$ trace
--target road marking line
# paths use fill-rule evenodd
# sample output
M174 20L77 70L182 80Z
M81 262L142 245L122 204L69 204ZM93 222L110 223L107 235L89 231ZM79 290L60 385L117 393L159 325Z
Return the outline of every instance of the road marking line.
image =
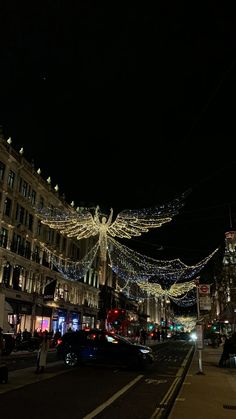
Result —
M118 398L123 394L137 382L145 375L139 375L133 380L121 389L106 401L91 412L82 418L85 419L92 419L107 407L111 404Z
M159 405L159 407L157 407L150 419L154 419L161 418L164 411L176 388L178 383L181 379L181 372L183 375L184 370L184 366L186 366L186 364L189 358L192 351L192 348L190 348L186 357L180 367L176 375L176 377L171 386L166 394L163 398Z
M175 401L181 401L181 402L185 401L185 398L176 398Z

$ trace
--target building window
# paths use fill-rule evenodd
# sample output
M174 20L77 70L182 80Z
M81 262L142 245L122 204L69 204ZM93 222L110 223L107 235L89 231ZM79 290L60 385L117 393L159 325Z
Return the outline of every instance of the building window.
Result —
M49 228L46 232L46 240L49 244L51 241L51 236L52 232Z
M39 248L40 247L36 246L35 245L34 250L32 257L33 261L37 262L35 263L40 263L40 257Z
M56 246L59 247L60 245L60 236L61 238L60 233L57 233L56 236Z
M40 209L44 208L44 199L41 195L40 198L39 203L39 207Z
M4 228L2 228L0 236L0 246L5 248L7 247L8 235L8 230L7 230Z
M37 235L40 236L41 234L41 221L38 221L37 226Z
M21 244L21 236L14 233L13 236L13 240L11 244L11 251L16 252L14 253L19 253Z
M22 206L20 206L19 217L19 222L22 224L24 224L25 210Z
M36 192L37 191L33 190L31 192L31 198L30 198L32 206L33 205L35 205L36 199Z
M33 215L31 214L29 214L28 219L28 227L31 232L33 229Z
M28 183L24 180L23 179L22 188L21 192L24 197L27 197L28 189Z
M30 259L31 255L31 243L28 241L26 241L25 246L25 257L28 259Z
M13 271L12 285L14 290L21 290L22 288L22 283L21 272L21 268L18 266L16 266Z
M4 178L5 168L5 164L0 161L0 180L3 180Z
M11 209L12 202L11 199L7 198L6 197L4 204L4 215L8 216L9 217L10 217Z
M8 287L10 286L10 279L11 269L11 265L7 262L6 266L4 266L3 270L3 274L2 281L5 286Z
M13 188L14 184L15 177L15 173L11 170L9 171L8 180L8 186L11 188Z

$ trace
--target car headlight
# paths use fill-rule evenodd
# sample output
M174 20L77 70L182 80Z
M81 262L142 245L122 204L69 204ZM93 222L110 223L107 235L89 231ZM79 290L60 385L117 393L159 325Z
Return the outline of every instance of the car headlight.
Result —
M197 334L194 332L190 334L190 337L192 341L196 341L197 339Z
M150 350L146 349L140 349L140 352L144 354L150 353Z

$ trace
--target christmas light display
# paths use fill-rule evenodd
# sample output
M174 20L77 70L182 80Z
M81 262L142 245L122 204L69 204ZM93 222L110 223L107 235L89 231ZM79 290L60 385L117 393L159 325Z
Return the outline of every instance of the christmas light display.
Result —
M196 287L195 281L183 282L184 283L174 284L168 289L163 289L160 284L156 283L145 282L137 281L137 283L141 289L152 295L159 296L166 296L171 298L181 296Z
M198 317L190 316L177 316L175 315L173 322L182 326L183 326L184 330L188 332L192 331L192 329L196 326L197 318Z
M188 193L183 193L181 197L158 207L135 210L124 210L118 214L114 222L112 222L113 212L111 208L109 217L104 216L100 211L97 205L94 215L86 208L78 208L78 212L71 208L66 211L59 209L36 209L37 215L41 218L41 222L46 225L61 232L69 237L76 237L78 240L98 235L99 236L100 256L102 261L106 261L107 249L107 243L108 237L116 237L129 239L134 236L138 236L152 228L157 228L161 226L165 223L170 222L173 216L177 214L184 204L184 199Z
M151 279L155 282L164 282L167 286L171 282L182 281L186 281L193 278L205 267L208 262L219 249L214 250L211 254L195 265L187 265L179 259L167 260L157 260L146 256L132 250L126 246L122 245L112 238L108 238L108 250L110 259L112 262L112 270L120 277L124 279L134 280L134 281Z
M181 307L189 307L195 305L197 302L196 288L194 288L191 290L183 296L178 298L172 297L171 298L172 302Z
M98 241L83 258L77 262L73 261L68 258L64 258L58 255L47 247L42 243L41 246L48 254L49 261L51 261L57 269L66 279L73 280L78 280L84 277L91 268L93 264L95 258L98 252L99 246Z
M211 254L195 265L188 266L179 259L167 260L157 260L141 254L117 242L114 237L129 239L134 236L138 236L152 228L156 228L170 221L183 205L186 194L183 194L180 198L160 207L138 210L125 210L119 213L112 223L113 212L112 208L108 217L101 213L97 205L93 214L92 209L78 207L74 210L74 201L72 201L71 206L67 211L53 208L37 210L37 215L41 218L41 222L51 228L59 231L68 237L76 237L78 240L98 236L98 241L82 260L76 262L56 256L50 249L46 249L51 260L66 278L72 280L79 280L91 267L99 249L100 251L100 261L105 262L108 254L111 268L120 278L126 281L125 287L119 289L131 296L133 291L133 297L151 298L170 297L174 303L185 305L193 303L195 298L192 292L196 285L192 279L202 270L218 249L214 250Z

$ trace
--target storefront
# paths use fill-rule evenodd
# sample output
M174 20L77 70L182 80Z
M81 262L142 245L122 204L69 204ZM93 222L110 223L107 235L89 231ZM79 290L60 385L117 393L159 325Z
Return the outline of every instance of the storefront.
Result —
M94 316L88 315L83 315L82 320L82 329L87 329L85 328L93 329L95 326L95 320Z
M51 331L51 323L52 309L49 307L48 307L41 305L37 305L36 308L36 312L34 330L36 330L37 332L50 331Z
M79 313L74 311L70 311L68 314L68 328L74 331L80 330L80 315Z
M14 300L13 300L6 298L6 300L8 311L7 316L7 320L12 330L16 333L20 331L25 331L23 330L27 329L27 331L31 331L32 309L32 304L28 302L21 302Z
M52 318L52 329L53 333L56 333L56 331L60 331L61 335L63 335L67 330L67 310L59 309L54 309L53 315Z

